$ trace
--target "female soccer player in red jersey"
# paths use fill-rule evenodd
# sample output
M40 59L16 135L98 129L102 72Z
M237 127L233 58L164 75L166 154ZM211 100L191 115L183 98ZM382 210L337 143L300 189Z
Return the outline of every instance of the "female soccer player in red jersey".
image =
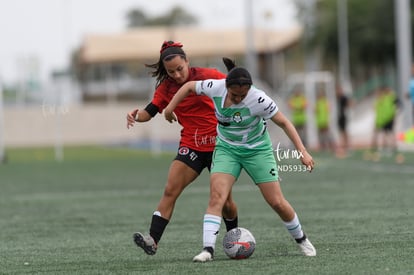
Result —
M148 255L154 255L162 235L172 215L176 200L185 188L196 179L204 168L210 169L215 142L217 120L214 113L214 106L211 100L205 95L201 100L199 96L194 95L188 97L177 106L175 113L182 127L181 136L178 152L170 167L164 192L156 210L153 214L148 236L138 232L134 233L133 238L136 245L142 248ZM147 122L158 113L161 113L181 86L188 81L210 79L222 79L227 76L215 69L207 68L190 67L188 58L182 48L183 44L172 41L165 41L161 46L159 62L146 66L154 69L152 76L157 78L156 89L152 101L142 110L135 109L127 114L127 128L133 126L135 122ZM237 208L230 194L223 210L223 217L227 230L237 227Z

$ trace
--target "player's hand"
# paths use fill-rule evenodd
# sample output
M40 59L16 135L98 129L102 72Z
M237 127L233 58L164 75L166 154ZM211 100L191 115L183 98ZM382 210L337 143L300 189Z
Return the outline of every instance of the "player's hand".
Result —
M135 118L139 110L138 109L134 109L134 110L128 113L126 118L127 120L127 129L128 129L133 126L136 121Z
M164 115L165 119L171 123L173 123L173 121L177 121L177 119L175 115L172 110L171 111L168 107L164 109Z
M302 164L306 166L307 170L311 173L314 168L314 164L315 165L314 161L311 155L305 150L306 151L302 151L302 155L301 160Z

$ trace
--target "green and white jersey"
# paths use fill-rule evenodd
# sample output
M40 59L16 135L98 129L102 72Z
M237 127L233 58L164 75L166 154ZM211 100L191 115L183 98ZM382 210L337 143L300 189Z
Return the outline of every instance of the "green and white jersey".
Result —
M268 135L266 133L266 120L274 116L278 110L276 103L262 91L252 86L246 96L239 104L224 108L227 91L224 79L216 80L211 79L196 82L196 93L199 95L205 95L209 97L213 100L215 107L215 113L218 120L217 131L217 137L228 144L249 148L254 148L264 143L268 143Z

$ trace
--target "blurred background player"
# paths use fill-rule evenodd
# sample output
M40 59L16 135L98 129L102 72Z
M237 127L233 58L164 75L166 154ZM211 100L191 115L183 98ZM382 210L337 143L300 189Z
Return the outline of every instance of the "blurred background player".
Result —
M288 103L291 113L291 118L292 122L295 127L305 146L307 146L306 137L306 113L307 101L305 96L303 92L297 88L293 93L293 95L289 98Z
M350 147L350 143L348 131L347 127L348 125L348 110L352 103L348 96L344 94L342 87L339 84L336 88L336 96L338 108L338 120L337 122L339 131L340 139L340 143L337 149L337 157L345 157L348 155Z
M409 83L409 88L408 92L407 97L408 98L410 99L412 115L412 121L413 125L410 126L414 126L414 70L414 66L412 66L412 74L411 79Z
M375 124L373 136L371 150L372 148L372 154L371 158L375 161L379 161L381 157L382 153L384 153L388 156L395 155L397 159L400 157L397 151L396 135L394 132L394 124L398 109L399 105L399 101L394 92L389 86L383 85L377 92L375 103ZM379 141L382 136L382 142Z
M319 149L324 151L328 150L335 153L335 147L333 139L329 125L330 115L330 110L329 103L324 90L319 90L317 96L315 110L315 115L317 127L319 143Z

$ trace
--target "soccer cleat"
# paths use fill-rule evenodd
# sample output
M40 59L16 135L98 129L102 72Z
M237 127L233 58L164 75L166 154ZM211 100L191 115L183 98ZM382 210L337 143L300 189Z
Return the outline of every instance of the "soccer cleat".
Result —
M196 255L193 259L193 262L204 262L211 261L213 260L213 256L212 255L209 251L205 250L203 250L200 254Z
M305 256L316 256L316 250L315 248L309 240L305 237L305 238L297 240L296 241L300 249Z
M137 232L133 234L133 238L134 242L137 246L142 248L146 254L150 255L154 255L156 253L157 249L157 245L152 237L149 235L144 236L142 233L138 232Z

